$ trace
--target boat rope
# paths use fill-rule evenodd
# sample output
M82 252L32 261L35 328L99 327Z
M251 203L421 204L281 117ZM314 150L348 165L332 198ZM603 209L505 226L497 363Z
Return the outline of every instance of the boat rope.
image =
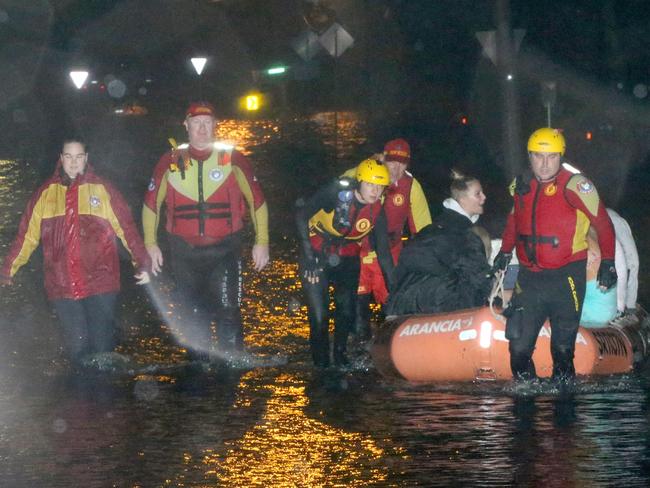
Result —
M495 274L492 289L489 295L488 300L490 310L494 317L502 319L502 315L497 313L494 309L493 303L495 298L500 295L503 300L504 288L504 284L505 270L498 270Z

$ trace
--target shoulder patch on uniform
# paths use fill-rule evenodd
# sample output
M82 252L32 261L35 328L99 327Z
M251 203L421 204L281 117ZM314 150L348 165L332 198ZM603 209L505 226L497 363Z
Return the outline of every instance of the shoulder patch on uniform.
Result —
M588 179L583 177L579 178L576 184L576 188L579 193L585 194L590 193L594 191L594 186L592 182Z
M148 187L148 191L154 191L156 188L155 182L154 178L151 178Z
M580 174L576 174L570 178L566 185L566 191L572 192L578 196L585 206L588 211L593 215L597 215L598 208L600 200L595 186L591 180Z

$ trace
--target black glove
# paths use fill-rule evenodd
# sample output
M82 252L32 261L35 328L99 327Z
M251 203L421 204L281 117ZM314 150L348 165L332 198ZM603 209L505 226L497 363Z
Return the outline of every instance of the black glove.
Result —
M505 271L512 257L512 253L506 253L500 250L493 261L492 272L494 274L499 271Z
M617 275L614 261L605 259L606 260L601 260L597 275L597 279L599 286L609 289L615 285L617 281Z

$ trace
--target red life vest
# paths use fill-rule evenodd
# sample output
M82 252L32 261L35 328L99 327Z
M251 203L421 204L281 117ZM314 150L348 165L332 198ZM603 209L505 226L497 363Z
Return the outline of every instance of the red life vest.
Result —
M168 188L166 200L168 214L166 229L169 233L180 236L192 243L207 244L218 242L227 236L242 229L245 212L245 200L234 173L231 161L231 151L221 150L213 152L206 161L191 160L191 166L183 171L173 171L167 176Z
M530 189L523 195L514 190L514 212L517 255L521 264L532 269L556 269L575 261L586 259L587 251L586 235L591 222L585 213L569 204L565 195L567 183L575 175L562 167L556 177L550 182L540 182L534 177L529 182Z
M385 192L384 205L387 221L387 225L391 247L401 242L401 238L404 230L404 226L409 217L411 203L410 198L413 177L405 173L397 182L397 184L392 184L388 186Z

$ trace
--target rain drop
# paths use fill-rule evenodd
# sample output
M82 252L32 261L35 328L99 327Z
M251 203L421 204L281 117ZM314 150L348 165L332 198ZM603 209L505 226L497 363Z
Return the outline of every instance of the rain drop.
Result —
M294 296L293 296L289 298L288 305L288 311L292 313L294 313L300 309L301 308L301 304L299 300Z
M13 118L15 123L26 123L27 121L27 116L24 110L20 109L17 109L13 111Z
M648 89L647 85L643 84L639 83L641 84L636 84L633 89L633 93L636 98L646 98L648 94Z
M52 430L56 433L60 434L64 433L67 429L67 423L64 419L58 418L53 421L52 428Z
M121 98L125 95L126 91L126 85L122 81L118 79L114 79L108 83L107 87L109 95L114 98Z
M149 380L140 380L135 383L134 392L135 396L140 400L147 401L151 401L155 399L159 394L159 388L157 382Z

